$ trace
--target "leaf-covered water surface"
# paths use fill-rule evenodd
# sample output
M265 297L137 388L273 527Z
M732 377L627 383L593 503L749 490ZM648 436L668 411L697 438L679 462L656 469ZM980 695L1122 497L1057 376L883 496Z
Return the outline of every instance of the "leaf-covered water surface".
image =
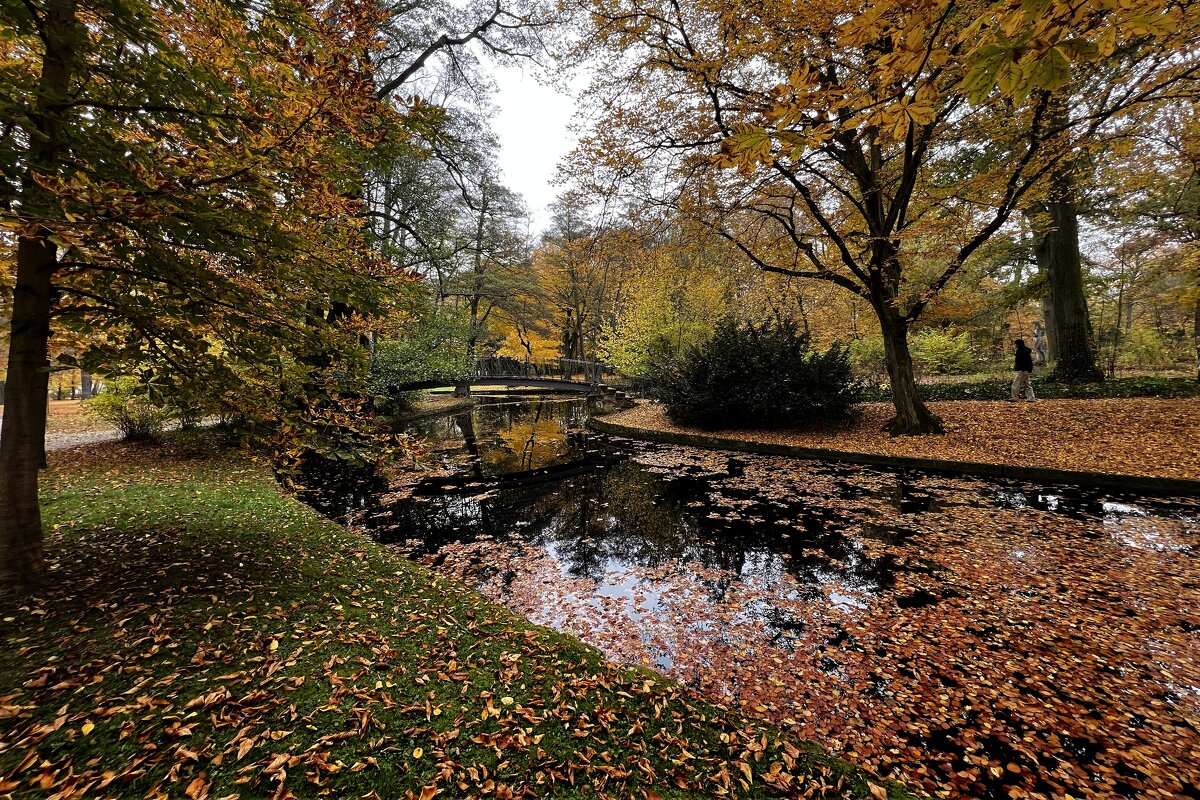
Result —
M617 441L618 456L594 457L590 471L550 483L485 482L461 492L428 491L387 512L363 520L388 539L532 619L573 633L619 661L650 666L709 696L784 725L887 776L951 797L1200 797L1200 505L1196 501L1114 497L1101 493L831 466L787 458L742 456Z

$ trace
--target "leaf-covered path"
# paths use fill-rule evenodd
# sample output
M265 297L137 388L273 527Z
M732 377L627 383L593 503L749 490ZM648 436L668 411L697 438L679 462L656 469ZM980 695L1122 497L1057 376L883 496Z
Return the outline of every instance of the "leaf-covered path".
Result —
M1128 398L1124 399L1040 400L1033 403L996 401L956 401L929 403L930 408L944 420L944 436L890 437L882 429L894 410L890 404L870 403L862 405L855 420L832 428L822 425L803 429L698 431L671 423L661 406L646 404L605 418L619 424L651 430L701 433L728 439L882 455L1010 465L1072 471L1200 480L1200 402L1195 399Z
M2 607L0 630L0 797L79 798L423 797L690 797L694 796L885 797L883 786L758 722L690 698L680 687L643 672L615 667L575 640L532 625L462 586L320 518L279 493L267 469L204 444L192 454L110 444L53 457L46 495L53 586L34 600Z

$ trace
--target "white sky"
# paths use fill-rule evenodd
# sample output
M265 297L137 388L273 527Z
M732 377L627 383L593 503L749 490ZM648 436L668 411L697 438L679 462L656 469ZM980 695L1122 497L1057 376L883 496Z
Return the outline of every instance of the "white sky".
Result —
M576 108L575 100L564 92L539 83L530 70L513 67L494 66L492 71L498 90L492 101L499 110L491 124L499 139L498 163L504 174L504 184L523 196L530 213L532 233L540 234L549 223L548 207L562 189L552 184L559 162L575 144L577 138L568 128Z

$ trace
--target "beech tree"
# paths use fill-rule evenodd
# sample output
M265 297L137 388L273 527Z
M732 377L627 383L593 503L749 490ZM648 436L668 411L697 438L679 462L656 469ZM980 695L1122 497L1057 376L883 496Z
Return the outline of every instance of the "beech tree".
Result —
M206 384L218 396L260 377L278 395L284 362L346 345L337 325L311 325L314 313L339 303L369 310L376 305L380 271L360 240L360 203L355 198L363 154L400 120L375 98L373 79L361 56L374 48L374 5L342 4L322 10L285 0L250 7L206 0L125 2L57 0L4 5L2 23L10 35L0 39L0 134L3 138L0 220L16 251L6 403L0 442L0 593L36 586L45 573L37 475L43 465L49 341L52 324L86 334L91 346L84 362L142 369L152 385L167 375Z
M168 383L205 391L245 413L271 416L281 435L340 430L352 417L345 385L365 378L366 354L360 346L368 319L385 310L397 285L413 277L368 223L364 201L379 142L418 161L445 114L411 89L428 63L448 59L447 72L461 75L469 57L454 50L471 42L505 58L537 45L541 23L513 13L494 0L465 4L305 3L293 0L235 3L218 0L30 0L0 8L0 239L17 253L0 284L13 287L5 412L0 443L0 594L36 586L45 571L37 487L43 452L51 322L86 339L81 365L137 373L153 392Z
M953 0L748 3L735 0L601 0L587 6L588 35L580 52L601 59L592 95L605 114L574 165L584 183L630 186L702 217L764 271L827 281L870 302L882 330L896 415L888 427L895 435L939 432L942 425L918 397L906 335L921 313L980 247L1004 227L1023 199L1077 149L1093 142L1129 110L1175 91L1192 91L1197 68L1196 19L1189 5L1143 0L964 2ZM1084 107L1054 114L1053 96L1070 81L1092 100ZM1091 68L1095 61L1121 58L1121 76L1115 84Z

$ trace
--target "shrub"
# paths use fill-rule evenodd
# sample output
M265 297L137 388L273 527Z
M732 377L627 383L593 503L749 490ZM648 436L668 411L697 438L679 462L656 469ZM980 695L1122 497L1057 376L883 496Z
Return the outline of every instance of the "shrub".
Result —
M955 334L952 330L925 329L911 336L910 341L910 348L914 359L925 372L936 374L961 374L971 372L975 365L973 350L968 333Z
M887 378L887 365L884 341L882 336L876 335L854 340L849 344L849 354L851 363L856 373L872 383L877 385Z
M1169 348L1161 335L1153 329L1139 327L1131 330L1123 336L1119 346L1118 362L1123 368L1158 367L1169 365L1173 360Z
M799 334L791 323L738 324L729 319L719 325L711 339L701 345L689 348L680 359L656 362L651 367L655 398L665 404L670 418L680 423L710 428L790 425L816 419L844 417L859 397L860 389L851 372L848 350L837 345L824 352L811 351L807 337Z
M103 392L83 402L89 415L116 428L125 440L150 440L159 436L172 415L169 410L152 402L145 394L143 385L133 377L119 377L107 382Z
M434 378L452 378L469 374L471 367L466 358L465 331L463 320L448 314L432 314L411 324L400 338L378 341L371 358L368 392L376 398L376 409L382 413L397 413L406 410L421 396L419 392L401 392L396 388L408 382Z

